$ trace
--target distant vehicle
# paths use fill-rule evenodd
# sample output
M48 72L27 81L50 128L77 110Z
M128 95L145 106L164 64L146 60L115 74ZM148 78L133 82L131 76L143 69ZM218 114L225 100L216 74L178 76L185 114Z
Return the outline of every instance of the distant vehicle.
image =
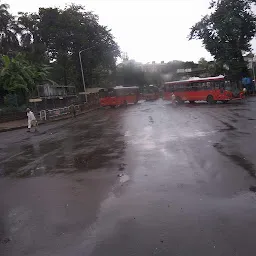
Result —
M153 85L150 85L145 87L142 94L142 98L147 101L153 101L159 99L160 94L159 93L159 89L158 87Z
M210 104L213 104L219 101L226 103L231 100L240 99L244 98L244 93L241 91L235 93L231 91L230 81L227 81L224 76L216 76L218 77L199 78L195 78L187 80L178 81L170 82L166 82L164 86L164 100L171 100L172 92L175 95L177 102L181 103L187 101L193 103L196 101L206 101Z
M104 107L108 106L112 107L121 106L126 106L129 104L136 104L139 100L139 88L134 86L135 87L133 87L116 86L116 87L105 90L100 92L101 97L100 100L100 105Z

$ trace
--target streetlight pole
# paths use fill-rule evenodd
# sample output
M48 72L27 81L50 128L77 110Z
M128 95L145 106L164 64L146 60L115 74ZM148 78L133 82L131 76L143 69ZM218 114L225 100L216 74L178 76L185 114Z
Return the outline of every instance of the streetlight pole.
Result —
M256 77L255 76L254 63L256 61L256 57L255 55L252 59L252 67L254 82L254 87L255 85L255 84L256 80L255 82Z
M86 91L85 83L84 74L83 67L82 63L81 54L82 51L79 51L79 55L80 65L82 77L83 84L84 90L85 93Z
M87 50L94 48L94 46L87 48L80 51L79 50L79 55L80 65L82 78L84 90L85 94L86 93L86 89L85 82L84 73L83 66L82 62L81 53Z

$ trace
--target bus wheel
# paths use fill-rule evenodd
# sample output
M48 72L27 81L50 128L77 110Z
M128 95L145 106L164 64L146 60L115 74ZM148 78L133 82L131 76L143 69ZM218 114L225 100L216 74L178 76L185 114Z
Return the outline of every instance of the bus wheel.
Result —
M188 101L192 104L194 104L196 102L194 101Z
M223 100L222 103L226 104L227 102L228 104L228 100Z
M214 96L210 95L207 97L207 101L210 105L211 104L217 103L216 102L213 97Z

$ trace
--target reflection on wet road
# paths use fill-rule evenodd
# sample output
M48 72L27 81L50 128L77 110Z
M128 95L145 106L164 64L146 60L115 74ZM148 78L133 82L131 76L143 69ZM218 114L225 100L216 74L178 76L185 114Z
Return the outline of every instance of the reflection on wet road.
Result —
M41 126L39 133L28 134L23 130L1 133L0 164L0 215L0 250L6 255L75 255L110 256L131 255L233 255L252 255L255 249L256 211L256 196L248 189L256 183L255 133L256 125L256 98L250 98L246 101L212 106L205 104L186 104L175 108L161 100L154 102L146 102L125 108L100 110L73 120L68 120Z

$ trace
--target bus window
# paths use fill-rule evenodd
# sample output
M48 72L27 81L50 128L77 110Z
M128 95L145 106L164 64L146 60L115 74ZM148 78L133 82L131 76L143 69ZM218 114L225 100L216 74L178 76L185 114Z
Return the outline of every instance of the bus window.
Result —
M200 83L192 83L192 91L196 91L200 90Z
M116 94L115 90L109 90L108 92L108 96L111 97L115 97L116 95Z
M232 90L231 87L232 89L230 81L225 81L224 88L226 90L231 91Z
M214 88L216 89L220 89L220 85L219 81L216 81L214 84Z
M177 84L175 87L176 91L178 92L182 92L187 90L187 86L183 84Z
M207 90L211 89L211 83L209 82L202 82L201 86L201 90Z

